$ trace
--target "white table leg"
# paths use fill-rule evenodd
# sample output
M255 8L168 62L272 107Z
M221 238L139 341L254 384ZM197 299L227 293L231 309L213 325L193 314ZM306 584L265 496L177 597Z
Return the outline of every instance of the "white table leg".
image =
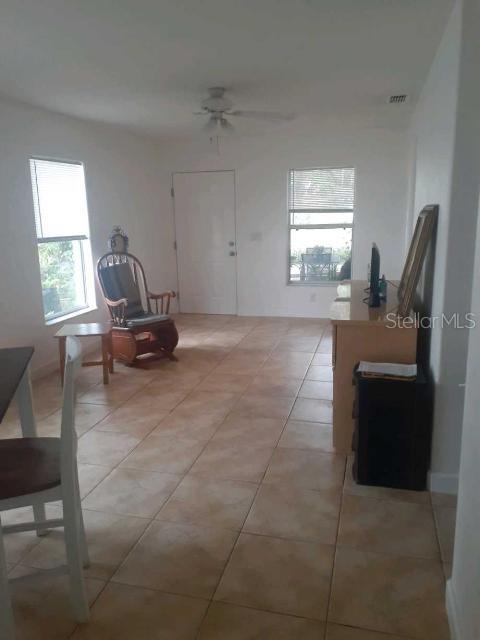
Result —
M35 414L34 416L32 389L30 377L30 370L28 366L17 389L17 399L20 417L21 426L23 437L37 437ZM34 520L37 522L46 520L45 504L33 505ZM48 530L40 531L37 530L37 535L41 536L46 534Z
M0 638L7 640L14 640L14 623L11 600L9 588L7 572L1 527L1 522L0 524Z

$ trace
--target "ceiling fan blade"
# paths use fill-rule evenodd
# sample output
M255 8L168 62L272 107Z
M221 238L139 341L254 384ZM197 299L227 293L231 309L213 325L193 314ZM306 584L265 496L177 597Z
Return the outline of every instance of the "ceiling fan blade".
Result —
M227 112L229 116L235 116L270 121L274 122L289 121L293 120L296 116L293 114L291 114L267 111L247 110L236 110Z
M223 118L222 117L219 121L220 123L220 127L224 130L229 131L227 132L232 132L234 131L234 127L227 119Z
M215 130L217 128L218 124L218 119L214 117L210 117L207 121L203 126L203 130L207 132L211 132Z

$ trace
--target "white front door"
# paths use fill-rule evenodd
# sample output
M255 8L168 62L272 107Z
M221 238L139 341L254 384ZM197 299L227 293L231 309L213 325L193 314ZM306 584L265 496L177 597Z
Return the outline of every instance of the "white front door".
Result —
M179 306L182 313L236 314L236 249L235 226L235 179L233 171L210 171L212 172L173 173L173 189L179 289Z

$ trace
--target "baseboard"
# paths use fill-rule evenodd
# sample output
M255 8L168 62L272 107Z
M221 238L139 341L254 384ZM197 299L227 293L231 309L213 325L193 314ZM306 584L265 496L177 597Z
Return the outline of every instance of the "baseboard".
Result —
M443 493L456 495L458 492L458 474L451 474L436 472L429 472L429 488L431 492Z
M455 595L455 593L451 579L449 579L446 584L446 607L452 640L467 640L462 628L462 624Z

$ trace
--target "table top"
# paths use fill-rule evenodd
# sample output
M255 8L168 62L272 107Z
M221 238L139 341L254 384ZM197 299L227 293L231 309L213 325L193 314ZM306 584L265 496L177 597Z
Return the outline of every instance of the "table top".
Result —
M34 351L34 347L18 347L16 348L8 348L0 349L0 422L2 421L7 410L15 394L26 369L28 366Z
M381 303L380 307L370 307L363 300L369 295L364 291L368 286L368 281L353 280L340 283L337 289L337 298L333 303L330 310L330 318L334 324L348 323L355 324L362 324L366 323L375 324L387 324L392 316L397 314L398 306L397 292L398 284L396 281L388 281L387 286L387 301Z
M64 337L73 336L77 337L92 336L99 336L108 335L111 331L111 323L81 323L79 324L65 324L57 331L54 337Z

